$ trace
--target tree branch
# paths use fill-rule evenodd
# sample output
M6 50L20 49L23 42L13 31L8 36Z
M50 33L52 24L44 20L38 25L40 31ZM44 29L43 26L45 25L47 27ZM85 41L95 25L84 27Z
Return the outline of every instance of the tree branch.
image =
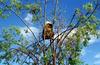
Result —
M81 18L77 23L67 34L63 39L62 41L64 41L64 40L74 28L79 26L79 21L81 21ZM97 8L98 6L98 4L97 4L92 12L87 18L87 19L83 21L86 22L93 14Z
M90 15L88 16L86 20L83 21L86 22L93 14L96 10L98 6L98 5L97 3L94 9ZM62 41L64 41L64 40L74 28L70 30L63 39ZM79 24L78 26L79 22L79 20L76 25L73 27L77 26L78 28ZM60 50L59 53L58 52L57 57L59 56ZM60 47L62 45L61 43ZM87 13L86 14L87 16Z
M20 19L23 23L30 31L35 38L38 43L39 43L39 42L34 33L30 28L25 22L18 14L17 16L17 13L11 8L10 10ZM8 9L9 7L9 6L2 2L1 3L7 7Z

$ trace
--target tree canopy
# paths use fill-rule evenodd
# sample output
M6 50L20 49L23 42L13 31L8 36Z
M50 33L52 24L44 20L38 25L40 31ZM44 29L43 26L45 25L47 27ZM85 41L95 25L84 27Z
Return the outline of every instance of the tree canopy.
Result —
M51 8L50 10L51 14L49 17L47 16L47 7L50 1L48 0L42 0L44 1L38 0L32 0L35 2L33 2L30 0L0 0L0 18L3 19L7 19L13 14L15 14L27 28L28 29L24 31L26 34L30 32L29 31L33 34L32 35L33 40L31 41L25 37L23 36L25 35L21 34L21 31L18 26L9 26L8 28L4 28L0 33L1 33L0 38L0 62L6 65L12 65L12 63L16 63L20 65L83 65L84 63L80 58L81 52L83 48L88 46L89 45L88 42L91 38L91 36L99 37L99 33L100 33L97 28L98 27L100 23L100 19L95 15L98 14L98 9L99 11L100 5L99 0L94 0L91 2L87 3L82 6L82 9L78 8L76 8L70 20L65 20L67 19L63 17L66 15L63 15L63 9L60 8L60 4L59 6L61 0L52 0L52 4L54 4L54 6L51 11ZM32 18L32 22L29 23L36 23L40 24L42 28L40 29L42 30L44 25L47 20L48 22L48 18L50 19L51 23L53 24L54 38L52 39L47 40L47 42L45 40L47 39L42 39L42 32L44 31L40 31L40 34L38 38L37 38L35 33L32 31L30 27L27 23L22 16L24 15L23 12L27 13L25 14L30 14ZM45 43L49 43L49 45L45 45L47 44ZM53 18L49 18L50 17L52 17ZM10 24L10 21L9 22Z

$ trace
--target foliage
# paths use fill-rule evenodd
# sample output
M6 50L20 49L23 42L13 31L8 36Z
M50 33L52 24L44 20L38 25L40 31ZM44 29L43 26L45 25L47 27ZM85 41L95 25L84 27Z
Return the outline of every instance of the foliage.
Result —
M50 65L57 65L55 64L62 65L84 65L84 61L83 63L80 59L81 51L83 48L88 46L88 42L91 38L90 39L91 35L98 37L98 35L97 26L98 26L100 21L95 15L97 9L99 4L96 4L96 5L89 2L84 5L83 6L83 10L81 10L78 8L76 9L74 14L71 20L69 25L65 28L67 30L63 31L59 31L63 33L60 34L55 32L55 34L58 34L58 36L52 40L51 41L49 46L43 43L46 41L42 40L41 42L41 39L39 41L36 37L36 40L31 42L21 34L20 28L19 28L15 26L11 26L8 28L3 29L2 32L0 43L0 61L4 63L5 64L10 65L15 62L16 63L17 63L20 65L25 65L23 64L30 65ZM33 21L41 21L42 18L45 18L45 15L42 14L47 12L43 12L43 8L44 10L46 9L42 7L41 2L42 1L33 3L27 2L27 1L23 3L23 0L12 0L8 1L4 0L0 0L0 6L1 4L0 11L0 17L2 18L6 18L12 14L14 13L14 14L20 18L22 22L24 22L24 23L27 27L32 33L35 38L35 35L28 26L28 25L25 24L24 20L21 17L22 11L24 11L33 15ZM54 15L54 20L56 16L56 23L54 23L54 29L56 26L58 32L60 27L61 30L63 30L62 25L60 25L60 23L66 23L66 21L64 22L59 22L64 20L60 18L62 12L63 11L59 12L59 5L57 9L57 7L55 9L56 15ZM44 3L42 3L46 8L46 0L44 5ZM25 30L26 34L30 32L26 31ZM59 0L55 1L58 2L58 1ZM74 33L71 32L74 31ZM42 22L44 23L43 20ZM57 3L55 4L57 5ZM41 38L41 36L39 37ZM60 35L60 39L59 37ZM58 25L55 25L56 24Z

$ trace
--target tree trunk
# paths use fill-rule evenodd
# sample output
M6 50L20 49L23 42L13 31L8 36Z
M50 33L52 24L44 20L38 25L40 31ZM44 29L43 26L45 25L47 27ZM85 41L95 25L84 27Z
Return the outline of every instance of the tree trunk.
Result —
M56 54L55 45L53 43L53 65L56 65Z

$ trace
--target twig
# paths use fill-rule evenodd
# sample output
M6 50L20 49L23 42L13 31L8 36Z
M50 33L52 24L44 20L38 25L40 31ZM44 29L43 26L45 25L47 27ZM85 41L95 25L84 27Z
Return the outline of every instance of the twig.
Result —
M86 22L93 14L97 8L98 6L98 4L97 4L92 12L87 18L87 19L83 21ZM79 21L81 21L80 19L75 26L73 26L75 27L71 29L67 34L62 41L64 41L64 40L74 28L79 26Z
M73 28L69 29L68 28L69 26L72 22L76 14L76 10L73 15L69 24L66 30L57 35L50 44L49 46L51 46L52 43L61 35L67 31L72 29ZM46 51L48 49L47 47Z
M56 13L58 2L58 0L56 0L55 9L54 7L54 12L53 23L51 24L54 24L55 23L54 18L55 20Z
M96 10L98 6L98 5L97 3L94 9L90 15L88 16L86 20L83 21L86 22L93 14ZM70 30L63 39L62 41L64 41L64 40L74 28ZM73 27L78 26L79 26L79 20L76 25ZM57 58L58 57L60 52L57 54ZM86 14L87 16L87 13Z
M38 43L39 43L39 42L34 33L30 28L25 22L18 14L17 16L17 13L11 8L10 10L20 19L23 23L30 31L35 38ZM9 6L2 2L1 3L7 7L8 9L9 7Z

